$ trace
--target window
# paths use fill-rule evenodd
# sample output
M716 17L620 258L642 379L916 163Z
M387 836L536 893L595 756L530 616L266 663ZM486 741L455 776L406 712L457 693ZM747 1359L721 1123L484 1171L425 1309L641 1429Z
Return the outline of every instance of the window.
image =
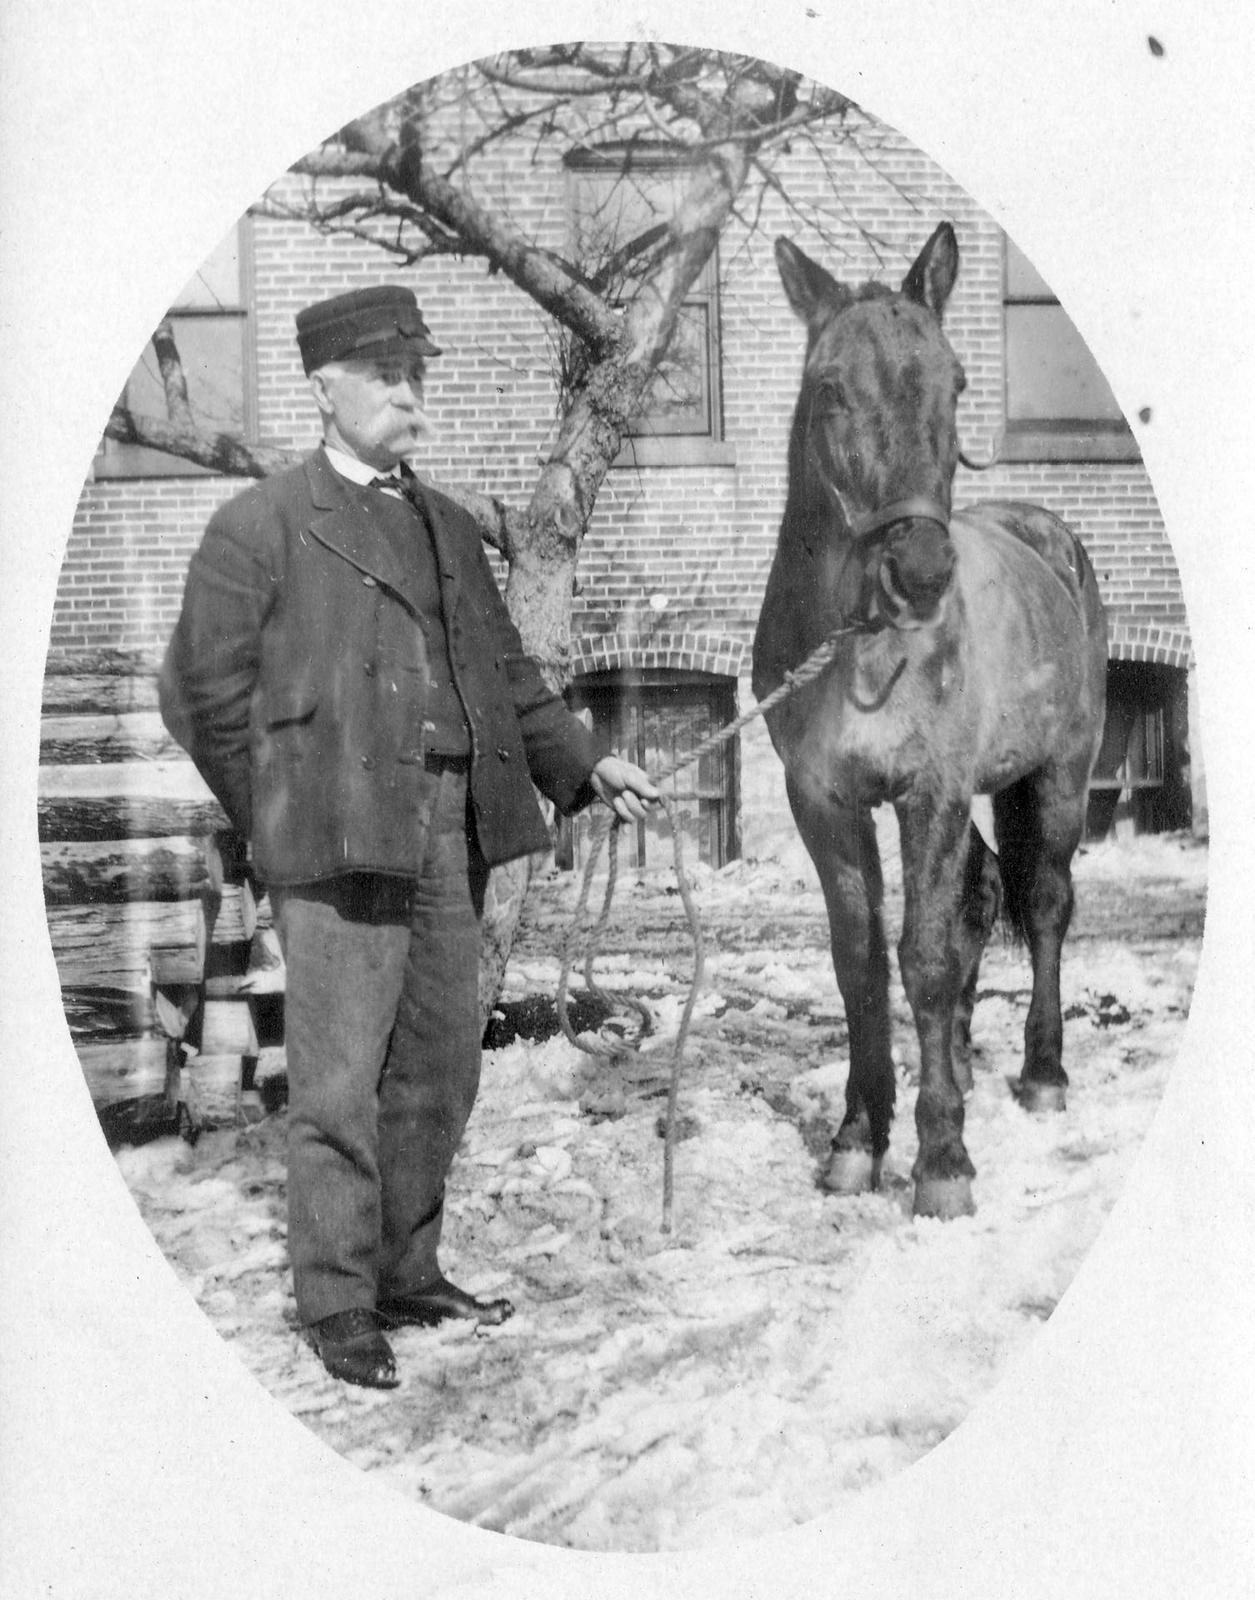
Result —
M656 669L591 674L576 680L567 692L572 709L591 714L593 727L611 749L652 773L671 769L708 737L735 717L735 680L715 674ZM717 868L740 855L736 824L737 763L733 742L726 742L676 774L674 813L687 862L698 859ZM627 830L622 861L638 870L672 867L673 853L665 818L656 812ZM577 865L583 846L584 820L576 817L559 840L558 859L562 866Z
M686 169L669 151L614 146L577 152L569 161L574 258L586 275L614 299L629 300L635 282L682 196ZM718 261L714 251L685 300L670 353L656 375L642 415L638 419L621 461L643 465L707 461L721 458L722 401L720 377Z
M1009 238L1005 242L1004 306L1006 366L1006 434L1003 457L1012 460L1113 460L1137 458L1137 445L1107 382L1087 346L1048 285Z
M202 428L249 437L255 435L256 415L250 283L251 279L251 237L246 219L237 224L193 276L168 314L184 370L193 417ZM208 470L151 448L105 439L95 462L96 477L147 477L203 474ZM165 394L153 349L148 344L128 379L123 392L124 402L135 414L167 417Z

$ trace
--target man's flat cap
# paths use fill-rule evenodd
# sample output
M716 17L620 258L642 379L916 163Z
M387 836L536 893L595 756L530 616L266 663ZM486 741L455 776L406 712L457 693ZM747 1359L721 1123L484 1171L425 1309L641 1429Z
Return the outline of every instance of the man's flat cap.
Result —
M354 357L366 358L414 355L426 358L440 354L421 315L412 290L398 286L378 286L347 292L303 309L296 315L297 340L307 375L328 362Z

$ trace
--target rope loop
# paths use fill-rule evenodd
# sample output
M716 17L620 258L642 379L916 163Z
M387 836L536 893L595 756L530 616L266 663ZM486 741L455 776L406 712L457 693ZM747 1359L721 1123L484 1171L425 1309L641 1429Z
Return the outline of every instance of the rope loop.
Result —
M619 837L624 824L616 814L593 822L576 907L562 952L556 1004L559 1025L566 1039L582 1052L615 1063L640 1052L642 1041L652 1030L652 1013L635 995L611 996L594 981L593 964L610 917L618 873ZM672 1229L677 1114L683 1057L704 973L704 936L683 859L682 831L673 809L677 795L660 794L660 803L671 838L674 871L695 954L688 992L673 1046L665 1121L662 1232L669 1235ZM867 630L859 625L845 625L832 631L798 667L784 674L780 685L755 705L698 744L695 749L654 776L657 787L735 737L749 723L762 716L818 677L833 660L842 637ZM568 997L571 973L582 947L584 980L589 994L610 1008L625 1004L636 1012L642 1024L636 1037L615 1043L585 1035L577 1035L569 1016ZM610 843L602 907L591 929L589 911L592 884L603 849Z

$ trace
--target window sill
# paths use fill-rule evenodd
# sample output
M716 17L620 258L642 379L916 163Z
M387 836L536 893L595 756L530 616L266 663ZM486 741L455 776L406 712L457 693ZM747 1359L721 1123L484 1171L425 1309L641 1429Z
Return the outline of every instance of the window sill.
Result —
M736 465L736 450L733 444L699 436L677 435L636 436L626 441L612 464L614 468L681 467L731 467Z
M1001 445L998 459L1003 462L1135 462L1141 460L1140 446L1129 429L1106 429L1044 424L1039 426L1009 425Z

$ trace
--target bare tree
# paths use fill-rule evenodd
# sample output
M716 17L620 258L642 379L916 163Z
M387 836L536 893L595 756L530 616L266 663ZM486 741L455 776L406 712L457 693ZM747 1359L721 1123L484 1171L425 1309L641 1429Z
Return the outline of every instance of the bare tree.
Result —
M294 199L291 178L261 208L328 233L367 239L406 265L444 256L506 278L551 319L559 404L552 444L525 506L507 506L477 486L439 485L474 514L484 536L508 562L506 600L525 642L556 687L567 678L571 597L580 546L606 473L666 369L688 297L730 220L737 217L749 237L768 192L823 231L823 219L793 200L776 172L780 156L805 139L821 159L865 128L848 99L790 73L746 57L656 44L594 45L577 43L495 56L416 86L348 125L292 169L302 186ZM170 328L164 324L153 338L170 414L162 420L115 410L108 436L161 449L228 473L261 477L290 461L290 454L196 428ZM506 148L530 151L539 182L552 182L557 162L584 159L600 200L563 250L532 236L484 178ZM498 875L482 986L487 1000L496 994L528 877L522 867Z

